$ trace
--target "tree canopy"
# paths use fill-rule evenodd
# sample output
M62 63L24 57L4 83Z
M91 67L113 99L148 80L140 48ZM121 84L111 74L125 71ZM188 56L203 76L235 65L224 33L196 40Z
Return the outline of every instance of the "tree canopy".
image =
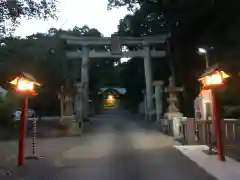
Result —
M215 47L209 51L209 60L211 65L217 62L221 64L224 69L232 75L228 89L232 88L231 92L239 91L240 87L235 83L238 79L240 65L238 59L240 57L239 50L239 43L240 17L238 10L240 6L240 2L237 0L223 1L225 0L179 0L175 1L169 0L109 0L108 8L115 8L125 6L130 10L134 12L133 15L128 15L119 22L119 35L138 36L155 35L163 33L171 33L171 37L168 41L170 44L170 55L165 60L159 60L154 67L158 71L164 71L160 74L156 73L153 79L163 79L166 83L166 73L168 77L172 73L171 67L174 71L177 84L181 84L186 88L183 94L185 105L181 107L191 107L184 110L187 115L193 115L193 101L199 91L199 84L196 80L204 70L205 66L204 57L197 54L197 47L209 48L210 46ZM227 91L222 91L223 100L227 103L236 101L233 96L227 95ZM133 82L131 86L135 86L137 82ZM160 68L168 66L170 68ZM137 67L135 65L132 70Z
M78 47L70 47L66 45L65 41L59 38L59 34L65 34L81 36L103 36L98 30L87 26L79 27L76 26L72 29L66 31L52 28L46 33L39 33L28 36L26 38L14 37L7 37L2 39L2 43L0 49L0 84L8 89L8 83L5 81L9 81L16 77L21 71L30 73L43 85L39 90L39 96L33 98L30 102L30 107L39 109L44 114L50 115L53 114L59 114L59 101L57 95L60 89L60 86L64 84L65 78L69 78L73 82L81 77L81 59L67 59L65 53L70 49L77 50ZM115 79L117 79L113 64L115 60L97 59L90 62L90 91L96 93L103 84L110 85L116 83ZM99 47L91 47L95 49Z
M0 0L0 35L12 32L15 29L18 24L19 26L19 20L22 18L32 19L33 18L42 19L46 20L50 18L56 18L55 13L57 9L56 10L56 5L58 0L37 0L39 1L33 0ZM8 26L5 25L8 24Z
M193 115L193 101L199 91L199 85L197 78L203 71L205 67L204 58L196 52L198 47L205 47L214 46L209 52L210 65L218 62L230 73L232 77L227 88L222 90L222 100L225 105L239 104L240 100L237 95L240 88L238 81L240 64L238 60L240 56L239 52L239 42L240 19L238 11L240 5L237 0L231 0L227 2L222 0L217 1L211 0L179 0L175 1L169 0L109 0L109 9L122 6L126 6L135 13L128 15L119 22L118 34L125 36L138 36L157 35L163 33L171 33L171 37L168 39L169 49L168 57L157 59L153 59L153 80L164 80L167 85L168 77L174 73L175 77L176 83L184 86L183 101L182 109L187 117ZM46 34L40 33L34 34L25 38L13 37L7 37L2 39L0 50L0 83L4 85L4 81L12 79L19 71L25 71L33 75L43 84L40 95L32 101L34 106L41 106L42 110L56 113L58 109L57 93L65 78L67 77L73 80L80 77L81 61L77 59L73 60L66 59L65 54L65 50L76 50L80 47L74 46L67 46L64 41L59 38L59 34L64 33L80 36L103 36L98 30L87 26L77 27L67 31L51 28ZM119 62L119 59L100 59L92 60L90 64L90 91L94 93L102 86L112 86L121 85L128 89L127 97L135 108L142 99L142 90L145 86L144 79L143 59L135 58L130 59L132 60L114 67L115 62ZM56 0L43 0L35 1L29 0L7 1L1 0L0 13L2 13L2 18L0 22L2 26L1 35L7 31L3 22L10 21L16 26L18 20L23 17L47 19L54 17L56 10ZM92 49L99 50L108 50L110 47L105 47L93 46ZM156 49L168 49L166 44L163 46L157 46ZM127 47L131 50L139 47Z

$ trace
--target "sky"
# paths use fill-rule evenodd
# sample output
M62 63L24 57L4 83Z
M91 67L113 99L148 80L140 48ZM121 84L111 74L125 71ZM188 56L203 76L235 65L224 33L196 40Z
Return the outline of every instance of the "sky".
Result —
M53 27L57 28L68 29L72 28L76 25L80 27L87 24L91 28L95 28L99 30L104 36L110 36L112 33L117 31L117 27L120 19L124 18L125 15L129 13L125 7L111 10L112 11L107 11L107 6L108 0L59 0L59 3L57 7L59 12L57 14L59 20L50 20L46 21L38 20L28 20L24 19L20 21L20 25L15 31L14 35L19 36L25 36L30 35L34 33L40 32L44 33L48 31L49 28Z

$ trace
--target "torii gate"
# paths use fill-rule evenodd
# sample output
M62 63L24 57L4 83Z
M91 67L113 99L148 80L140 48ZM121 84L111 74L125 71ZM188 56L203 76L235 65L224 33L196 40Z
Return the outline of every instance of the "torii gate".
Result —
M88 65L90 58L107 58L136 57L140 57L144 58L145 82L146 83L147 109L148 118L151 118L149 113L153 110L153 106L152 95L153 97L152 80L151 57L163 57L166 55L166 51L152 50L150 49L150 45L155 44L161 44L165 43L169 35L164 35L148 37L149 36L139 37L123 37L116 35L112 35L112 37L78 37L74 36L62 35L61 38L65 40L68 45L77 45L81 46L82 51L66 52L67 58L82 58L81 78L81 82L83 86L83 94L84 98L83 107L84 117L87 117L88 113L88 103L89 99L88 92L89 80L89 76ZM121 46L125 45L143 45L143 50L132 51L122 52ZM111 45L111 51L99 51L89 50L90 45Z

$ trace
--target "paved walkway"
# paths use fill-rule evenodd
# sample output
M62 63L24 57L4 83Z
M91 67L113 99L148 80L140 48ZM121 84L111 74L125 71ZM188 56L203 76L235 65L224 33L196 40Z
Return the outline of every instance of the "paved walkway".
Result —
M137 122L133 117L126 112L118 110L110 110L103 114L92 118L93 125L92 132L81 137L39 140L39 147L38 152L46 157L44 160L36 161L28 161L25 167L12 169L10 176L4 173L0 174L0 180L10 179L17 180L79 180L143 180L193 180L216 180L214 178L182 154L181 152L174 148L174 142L171 138L160 133L156 130L148 128L144 128L144 123Z

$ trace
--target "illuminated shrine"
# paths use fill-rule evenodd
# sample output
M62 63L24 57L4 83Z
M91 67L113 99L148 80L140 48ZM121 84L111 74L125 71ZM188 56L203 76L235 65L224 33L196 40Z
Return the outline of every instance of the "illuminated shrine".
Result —
M120 105L120 100L121 98L126 92L125 88L101 88L100 90L100 94L102 94L103 98L103 104L104 108L118 108Z

